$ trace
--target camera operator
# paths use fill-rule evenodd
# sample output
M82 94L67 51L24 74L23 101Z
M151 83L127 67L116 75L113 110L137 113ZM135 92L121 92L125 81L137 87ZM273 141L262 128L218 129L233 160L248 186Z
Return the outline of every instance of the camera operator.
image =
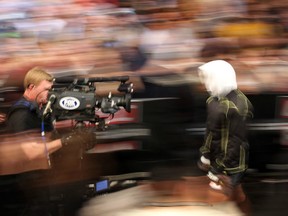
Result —
M49 168L49 155L61 148L62 150L76 146L83 148L88 149L94 145L96 141L95 135L87 130L74 130L64 134L62 136L54 131L51 118L43 118L43 109L48 100L48 93L52 86L54 77L41 68L36 67L28 71L24 79L24 86L25 90L23 96L15 103L11 107L7 115L0 113L0 124L7 124L7 130L1 135L0 150L0 175L21 173L30 170L45 169ZM41 137L39 129L47 131L46 135ZM8 159L13 157L13 162Z
M78 130L78 129L70 131L64 134L58 134L55 136L51 117L43 117L44 106L48 101L48 95L53 83L53 77L42 69L36 67L28 71L24 79L24 86L25 90L23 95L10 109L7 115L6 123L7 129L6 134L1 135L0 148L0 188L2 197L0 201L1 205L1 212L13 215L31 215L29 214L44 215L49 214L54 210L49 200L49 182L52 181L53 174L53 170L62 165L56 157L62 157L66 165L69 165L65 161L66 155L63 153L67 153L73 156L75 161L81 159L80 150L87 150L96 143L96 135L87 129ZM40 186L34 185L40 179ZM50 165L50 156L52 156L52 162ZM45 184L41 186L42 180ZM45 137L42 132L45 132Z
M23 84L24 84L24 94L10 109L7 116L7 128L8 132L14 133L19 132L35 129L40 129L43 122L46 131L51 131L53 128L51 118L46 118L42 123L42 112L43 106L47 103L48 95L49 90L52 88L53 82L53 76L48 73L44 70L36 67L27 72L25 76Z

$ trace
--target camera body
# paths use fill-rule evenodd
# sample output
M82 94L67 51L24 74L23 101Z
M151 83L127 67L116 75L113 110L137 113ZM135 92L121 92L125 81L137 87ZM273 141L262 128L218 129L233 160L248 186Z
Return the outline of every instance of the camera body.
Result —
M49 99L46 108L49 106L50 111L57 120L62 120L73 119L77 121L84 121L97 122L100 120L98 115L96 115L96 111L99 110L103 113L108 114L113 114L120 110L122 106L127 112L131 112L131 101L133 89L133 84L125 82L130 78L125 76L126 77L94 78L83 78L79 79L75 78L61 78L54 80L54 84L52 89L49 93ZM112 95L111 92L106 96L102 97L96 96L96 88L94 84L96 82L111 82L119 81L120 83L118 89L119 94L115 95Z

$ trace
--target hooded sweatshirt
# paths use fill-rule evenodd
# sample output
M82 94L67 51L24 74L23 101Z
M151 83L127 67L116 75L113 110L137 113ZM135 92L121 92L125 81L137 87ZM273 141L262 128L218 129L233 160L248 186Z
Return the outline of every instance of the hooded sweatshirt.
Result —
M199 76L211 96L207 100L207 116L205 140L203 145L200 149L200 153L211 160L211 172L218 173L233 174L245 171L248 165L248 157L249 145L247 139L246 124L248 119L252 118L252 105L248 99L237 87L236 74L234 69L228 62L221 60L216 60L207 63L199 67Z
M215 60L207 63L199 67L199 75L205 85L206 89L212 96L221 97L225 96L230 92L233 90L237 89L236 74L234 68L228 62L221 60Z

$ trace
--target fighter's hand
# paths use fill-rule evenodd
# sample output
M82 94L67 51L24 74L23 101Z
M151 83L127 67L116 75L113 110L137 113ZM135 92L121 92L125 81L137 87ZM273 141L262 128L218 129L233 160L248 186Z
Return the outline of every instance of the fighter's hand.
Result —
M5 123L6 117L6 115L4 113L0 113L0 123L1 125L4 121Z
M223 174L215 174L210 171L209 171L207 175L210 180L211 180L209 185L210 185L211 188L215 190L223 193L229 196L231 196L231 195L233 191L233 186L231 180L232 179L228 176Z

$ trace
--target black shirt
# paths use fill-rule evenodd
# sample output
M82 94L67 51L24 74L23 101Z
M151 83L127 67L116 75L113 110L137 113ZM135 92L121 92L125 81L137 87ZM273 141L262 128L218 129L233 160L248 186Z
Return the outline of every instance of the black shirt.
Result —
M37 105L30 101L29 101L23 97L15 103L10 109L8 114L7 123L7 131L13 133L21 132L23 131L37 129L46 131L50 131L53 130L53 126L51 118L45 118L43 122L44 122L44 128L42 128L42 118L41 113Z

